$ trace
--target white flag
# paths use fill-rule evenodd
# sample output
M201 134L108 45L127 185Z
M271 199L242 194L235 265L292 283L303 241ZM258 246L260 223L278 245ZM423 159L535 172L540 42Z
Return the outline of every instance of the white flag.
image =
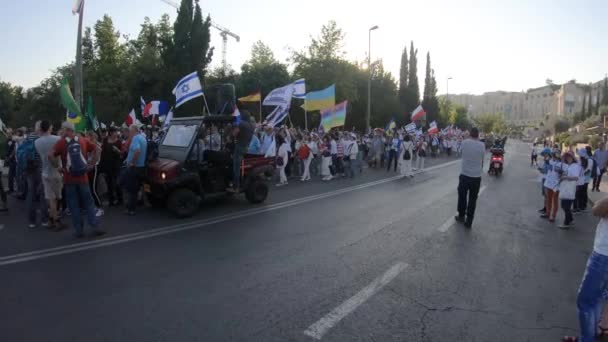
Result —
M177 108L184 103L192 99L203 95L203 89L196 71L181 79L173 90L176 100L175 108Z
M163 129L167 129L174 115L173 112L173 107L166 116L164 120L163 127Z
M293 83L283 87L272 90L266 97L263 102L263 105L270 106L280 106L285 108L289 108L291 103L292 95L294 94L295 88Z
M293 83L294 87L294 91L293 96L294 98L305 99L306 97L306 92L305 79L299 79Z
M73 15L80 14L84 5L84 0L75 0L72 10Z

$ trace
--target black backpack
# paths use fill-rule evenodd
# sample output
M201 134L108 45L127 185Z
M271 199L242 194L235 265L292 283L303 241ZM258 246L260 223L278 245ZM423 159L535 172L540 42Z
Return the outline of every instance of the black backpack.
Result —
M409 160L411 159L411 155L409 151L410 150L405 150L403 156L403 160Z

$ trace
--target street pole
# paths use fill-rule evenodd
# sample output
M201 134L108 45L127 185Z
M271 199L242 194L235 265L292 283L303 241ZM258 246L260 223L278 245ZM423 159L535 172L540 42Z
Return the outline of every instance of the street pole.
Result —
M85 2L86 1L82 0L82 2L79 14L79 18L77 38L77 45L76 60L74 74L74 87L75 99L82 111L83 105L83 76L82 53L82 28Z
M368 86L368 92L367 96L368 100L367 102L366 123L366 130L371 129L370 125L371 117L371 80L372 76L371 55L371 31L378 29L377 24L368 30Z
M446 80L446 112L449 112L449 80L453 79L451 78L453 77L448 77Z

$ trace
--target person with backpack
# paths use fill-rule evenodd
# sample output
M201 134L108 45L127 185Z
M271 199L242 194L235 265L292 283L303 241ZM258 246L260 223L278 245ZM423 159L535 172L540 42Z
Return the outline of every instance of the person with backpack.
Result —
M40 121L35 123L35 128L23 141L18 148L17 153L20 170L26 178L27 186L27 199L29 228L37 228L37 211L41 210L43 216L41 222L41 226L48 226L46 211L46 206L41 207L42 199L41 193L42 191L41 164L41 160L35 148L35 142L39 137L38 133L40 130Z
M81 218L81 209L85 210L87 222L91 229L94 236L101 236L106 233L99 226L99 219L96 215L96 210L90 190L88 180L88 166L85 156L95 151L97 147L86 139L75 134L74 125L69 122L62 123L62 137L54 146L48 157L53 159L60 155L64 171L64 186L67 205L71 213L73 227L75 231L74 235L77 239L84 237L83 222Z
M400 174L405 177L413 178L412 165L412 161L414 146L411 140L411 137L407 134L406 134L403 141L401 145L400 157L399 158L401 162L400 167Z

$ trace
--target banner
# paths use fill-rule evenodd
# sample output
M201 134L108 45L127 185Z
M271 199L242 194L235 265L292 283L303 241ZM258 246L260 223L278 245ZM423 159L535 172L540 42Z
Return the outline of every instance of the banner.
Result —
M293 83L283 87L272 90L266 97L263 102L263 105L268 106L280 106L285 108L289 108L291 103L292 96L294 93L295 88Z
M326 131L330 130L331 128L340 127L345 125L345 121L347 106L348 101L344 101L330 108L327 108L321 111L321 125L324 129Z
M416 124L414 123L410 123L404 127L405 131L409 134L415 134L416 130Z
M327 108L333 107L335 104L335 83L327 88L322 90L311 92L306 95L305 106L305 110L309 111L313 111L317 110L321 111Z

